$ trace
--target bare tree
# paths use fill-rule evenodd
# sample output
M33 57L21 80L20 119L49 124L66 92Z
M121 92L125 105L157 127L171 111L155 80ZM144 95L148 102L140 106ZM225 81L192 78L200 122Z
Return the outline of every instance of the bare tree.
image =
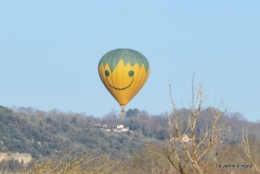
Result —
M224 107L224 111L219 110L223 107L222 101L217 109L210 107L211 111L211 122L204 131L201 136L199 136L196 129L199 125L198 124L198 119L200 116L206 97L204 98L203 94L202 85L199 85L199 88L197 90L197 99L195 102L195 98L193 82L194 77L193 75L192 84L192 108L185 113L188 117L186 127L181 124L178 119L180 115L177 111L177 109L172 97L171 90L171 84L169 84L169 94L171 102L173 109L173 114L168 114L168 126L169 130L170 142L166 152L167 157L171 164L176 169L181 173L189 173L191 169L192 171L194 168L196 172L202 174L204 173L203 168L203 159L210 151L222 136L222 132L225 126L218 123L220 119L228 110ZM183 137L189 131L191 139L191 143L186 143L182 141ZM180 141L171 141L177 139ZM195 103L198 102L198 104Z
M248 128L250 124L248 124L244 132L243 133L242 142L243 140L243 149L247 157L250 161L254 167L256 171L260 174L260 171L256 164L251 155L249 142L248 135Z

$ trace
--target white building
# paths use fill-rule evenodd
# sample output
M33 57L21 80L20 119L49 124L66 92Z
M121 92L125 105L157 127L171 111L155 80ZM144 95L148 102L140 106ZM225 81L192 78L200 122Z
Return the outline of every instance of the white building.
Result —
M115 128L120 129L124 128L124 125L116 125L118 126Z

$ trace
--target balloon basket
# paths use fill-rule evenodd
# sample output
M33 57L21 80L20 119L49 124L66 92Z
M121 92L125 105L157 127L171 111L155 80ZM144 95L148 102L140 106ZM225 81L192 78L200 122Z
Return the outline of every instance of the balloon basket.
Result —
M125 111L123 107L121 111L121 116L125 116Z

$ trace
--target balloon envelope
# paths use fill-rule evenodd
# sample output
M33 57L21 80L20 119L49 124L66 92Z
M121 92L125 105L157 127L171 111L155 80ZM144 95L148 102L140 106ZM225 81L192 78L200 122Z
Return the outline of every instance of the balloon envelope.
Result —
M118 49L107 52L101 59L98 66L99 75L104 85L111 94L118 102L121 107L124 108L134 96L138 93L145 83L148 77L150 72L150 68L148 60L140 52L130 49Z

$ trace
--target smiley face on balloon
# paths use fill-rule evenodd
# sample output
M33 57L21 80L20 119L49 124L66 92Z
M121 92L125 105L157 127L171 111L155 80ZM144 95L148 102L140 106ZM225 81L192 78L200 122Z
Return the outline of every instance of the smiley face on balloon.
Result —
M113 89L120 90L124 90L130 87L134 81L134 76L133 78L134 74L134 71L130 70L128 74L130 76L128 77L133 77L131 82L128 86L119 88L117 87L112 86L109 82L108 83L108 79L107 82L111 88L112 87ZM109 77L110 73L108 70L105 70L105 73L106 77Z
M145 83L149 75L150 69L149 62L141 53L134 50L128 49L117 49L107 52L101 59L98 66L99 75L103 83L107 89L111 94L118 102L121 107L124 108L134 96L138 93Z

